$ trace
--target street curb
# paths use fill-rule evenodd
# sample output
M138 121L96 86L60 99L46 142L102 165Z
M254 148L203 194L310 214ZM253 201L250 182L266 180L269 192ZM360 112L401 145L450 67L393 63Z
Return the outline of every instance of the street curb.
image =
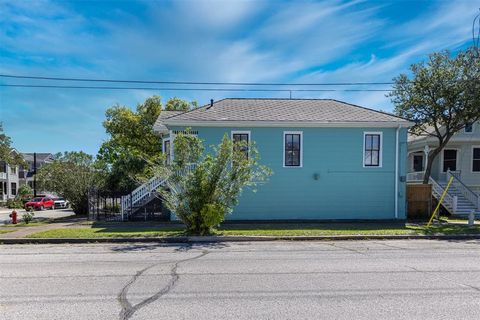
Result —
M473 240L480 239L480 234L456 234L452 235L343 235L321 236L200 236L178 237L172 237L114 238L0 238L0 244L60 244L103 243L136 243L140 242L145 243L209 243L232 242L251 242L274 241L329 241L352 240L417 240L421 239L432 240Z

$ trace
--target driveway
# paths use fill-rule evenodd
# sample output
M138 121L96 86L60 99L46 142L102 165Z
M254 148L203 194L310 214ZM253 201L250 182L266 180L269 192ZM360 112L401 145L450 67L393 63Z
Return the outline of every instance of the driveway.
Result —
M480 241L461 241L455 242L418 240L396 241L291 242L228 243L205 245L129 244L41 245L0 245L0 319L70 319L156 319L372 319L480 319Z
M69 216L74 215L73 211L70 209L56 209L58 210L53 210L35 211L34 218L46 218L50 219L57 218L61 218ZM9 223L11 220L8 215L13 211L10 209L0 208L0 226L5 223ZM16 209L18 217L21 221L22 216L26 211L23 209Z

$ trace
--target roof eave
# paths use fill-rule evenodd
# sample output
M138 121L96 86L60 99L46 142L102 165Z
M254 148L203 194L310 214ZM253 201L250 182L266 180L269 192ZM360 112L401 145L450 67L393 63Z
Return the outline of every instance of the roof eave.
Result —
M354 121L350 122L332 121L323 122L315 121L222 121L205 121L183 120L175 120L164 120L162 125L169 126L180 126L211 127L377 127L381 128L382 127L397 127L408 128L413 126L414 122L404 121Z

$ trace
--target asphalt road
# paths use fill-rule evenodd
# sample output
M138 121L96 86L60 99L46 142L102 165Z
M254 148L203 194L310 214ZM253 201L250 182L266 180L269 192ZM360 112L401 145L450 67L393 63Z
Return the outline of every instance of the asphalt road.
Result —
M73 215L73 211L70 209L58 209L54 210L34 211L34 218L61 218ZM10 223L11 219L8 215L13 211L11 210L2 208L0 211L0 224ZM16 209L18 216L19 221L23 220L22 219L22 215L27 211L22 209Z
M103 319L297 319L480 319L480 241L439 241L411 240L405 241L282 242L232 243L203 245L130 244L52 245L0 245L0 319L49 319Z

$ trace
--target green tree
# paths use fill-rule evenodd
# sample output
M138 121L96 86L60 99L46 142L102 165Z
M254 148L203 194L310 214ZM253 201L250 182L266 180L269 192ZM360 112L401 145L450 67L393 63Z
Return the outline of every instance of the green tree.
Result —
M459 53L453 58L448 51L431 54L427 62L413 64L410 68L412 75L411 79L404 73L394 79L394 90L389 94L395 106L395 110L398 115L414 122L414 126L411 130L411 134L435 137L438 144L429 154L423 183L428 183L431 172L433 162L436 157L447 144L455 133L464 128L466 124L472 123L480 119L480 60L476 58L473 48Z
M167 208L176 214L186 226L187 232L191 234L203 235L211 233L215 226L219 225L238 203L238 199L244 188L249 187L254 190L258 184L265 181L272 172L269 168L258 163L259 155L253 144L249 145L248 156L239 148L225 135L220 144L214 148L214 154L204 154L203 142L193 135L179 133L175 140L175 158L171 167L166 169L169 178L166 186L159 191L165 201Z
M92 156L80 151L81 152L66 152L61 156L55 159L52 163L46 164L38 171L37 177L39 184L45 190L54 192L68 199L75 213L81 215L88 213L88 193L91 188L96 186L100 183L98 174L94 167L94 162Z
M24 185L22 185L18 190L17 196L18 197L16 198L23 202L22 203L29 200L33 197L34 193L32 188L27 184Z
M4 161L8 164L12 166L21 165L27 165L20 153L15 152L11 152L13 151L12 143L12 139L6 135L3 128L3 125L0 121L0 160Z
M154 96L145 100L145 102L137 106L136 111L124 106L115 106L106 110L106 119L103 124L110 138L102 144L98 153L96 166L105 172L106 185L109 189L116 190L130 191L137 186L140 180L148 178L151 174L150 168L153 164L162 162L162 147L160 139L153 131L153 126L155 122L160 114L162 107L160 97Z
M190 109L198 107L198 105L196 101L189 102L185 100L175 97L173 97L168 100L165 106L165 110L172 111L189 111Z

